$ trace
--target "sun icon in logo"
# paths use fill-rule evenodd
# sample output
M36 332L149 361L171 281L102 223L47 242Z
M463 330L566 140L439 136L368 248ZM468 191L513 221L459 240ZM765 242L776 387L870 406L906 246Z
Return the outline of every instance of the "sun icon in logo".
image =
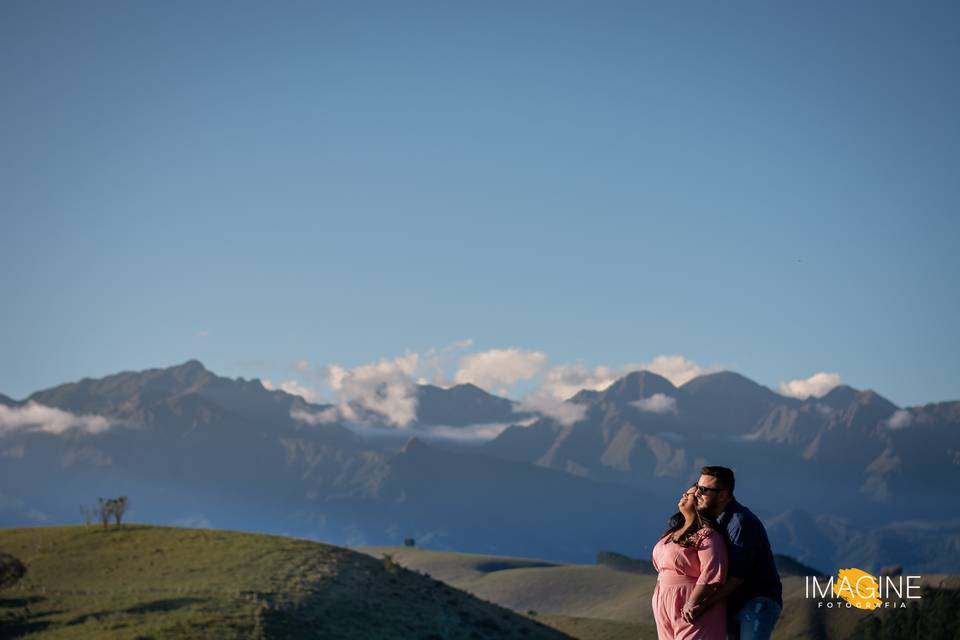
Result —
M840 569L838 573L838 580L834 582L833 588L834 594L856 607L861 608L874 608L882 606L882 602L878 596L879 586L876 578L863 570L855 568Z

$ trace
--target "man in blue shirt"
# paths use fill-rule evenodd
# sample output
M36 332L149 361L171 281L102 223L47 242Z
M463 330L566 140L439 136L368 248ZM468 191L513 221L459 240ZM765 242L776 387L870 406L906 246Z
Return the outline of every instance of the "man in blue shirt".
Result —
M696 607L684 607L683 616L692 621L721 598L727 597L728 640L769 640L782 609L782 586L765 529L759 518L734 498L735 477L731 469L719 466L702 467L697 490L697 507L699 511L714 517L726 541L729 561L727 576L724 586Z

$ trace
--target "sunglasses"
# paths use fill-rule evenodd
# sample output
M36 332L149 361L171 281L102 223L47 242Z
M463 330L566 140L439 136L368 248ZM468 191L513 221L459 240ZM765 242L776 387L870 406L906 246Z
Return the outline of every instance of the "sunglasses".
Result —
M697 485L696 490L697 493L702 493L706 494L711 493L718 493L724 489L720 488L716 488L706 487L701 485Z

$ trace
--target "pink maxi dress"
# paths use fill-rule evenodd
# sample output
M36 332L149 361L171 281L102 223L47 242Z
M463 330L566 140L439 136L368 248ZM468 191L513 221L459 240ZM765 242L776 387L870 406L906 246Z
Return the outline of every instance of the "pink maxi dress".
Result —
M659 540L652 551L652 562L659 575L652 599L652 604L659 640L726 640L726 603L722 601L714 604L691 624L682 619L681 612L696 584L710 584L725 582L728 563L726 545L721 533L711 528L704 528L693 535L691 547L685 547L674 543L668 534Z

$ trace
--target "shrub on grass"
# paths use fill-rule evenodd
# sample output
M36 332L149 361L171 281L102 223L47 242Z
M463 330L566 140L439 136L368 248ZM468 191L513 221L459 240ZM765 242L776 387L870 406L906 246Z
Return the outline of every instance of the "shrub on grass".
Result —
M26 568L24 564L14 556L9 554L0 552L0 589L4 589L13 586L26 574Z

